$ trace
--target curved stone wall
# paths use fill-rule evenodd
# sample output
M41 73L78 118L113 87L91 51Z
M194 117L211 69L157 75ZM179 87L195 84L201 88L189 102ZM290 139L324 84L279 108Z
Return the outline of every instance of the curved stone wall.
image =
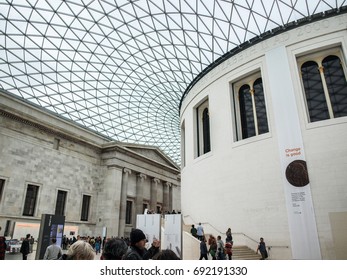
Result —
M223 233L230 227L236 236L235 245L242 243L255 248L257 240L262 236L271 248L271 259L347 259L346 245L347 227L341 226L347 222L347 116L335 117L320 121L311 121L300 68L303 62L334 54L341 58L342 68L346 72L347 31L347 14L341 14L296 27L253 45L219 65L196 83L182 102L181 110L182 146L181 194L182 202L182 212L186 223L203 223L209 233L218 234ZM253 101L254 109L256 102L265 106L253 113L261 124L267 121L265 129L258 128L254 135L245 137L237 92L243 83L251 84L259 78L262 80L263 100ZM208 108L210 138L204 138L204 121L200 111L201 105ZM208 142L211 151L204 152L203 146Z

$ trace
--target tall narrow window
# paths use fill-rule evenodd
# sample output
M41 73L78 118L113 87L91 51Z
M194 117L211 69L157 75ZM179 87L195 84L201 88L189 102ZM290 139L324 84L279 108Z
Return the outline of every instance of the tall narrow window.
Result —
M133 206L133 202L128 200L126 203L126 224L132 224L132 214Z
M11 220L7 220L6 223L4 231L4 236L7 236L12 235L13 231L11 233Z
M197 124L197 155L199 156L207 153L211 151L210 130L210 117L209 113L208 100L207 100L196 108Z
M324 90L319 71L319 67L317 63L313 61L308 61L303 64L301 68L303 83L305 91L307 104L310 120L312 122L328 119L329 117L329 113L327 105L325 101L325 95Z
M205 108L202 115L202 119L203 135L203 152L204 154L210 151L210 124L209 113L208 108Z
M332 49L304 56L298 59L298 62L300 66L302 81L306 99L306 103L309 119L310 122L314 122L347 116L347 87L346 76L343 65L342 56L340 50L336 48L332 48Z
M330 55L323 59L322 64L324 72L324 77L326 81L332 109L334 117L335 118L347 116L347 87L346 76L344 72L340 58L334 55Z
M67 192L65 191L58 190L56 205L55 211L55 215L59 215L64 216L65 210L65 206L67 194Z
M0 202L1 204L3 192L5 184L5 180L0 178Z
M254 83L253 85L254 91L254 99L255 107L257 122L256 122L258 130L256 133L261 134L269 132L268 125L267 115L263 87L262 79L258 78Z
M89 216L89 212L91 196L87 195L83 195L82 207L81 216L81 221L88 221Z
M186 146L185 139L185 124L183 121L181 128L181 164L182 168L185 167L185 144Z
M239 140L245 139L269 132L265 99L262 80L259 73L243 79L233 84L234 92L234 107L235 117L234 115L235 123L236 139Z
M252 101L251 90L249 86L250 85L244 85L240 88L239 93L239 101L240 111L242 135L242 139L248 138L256 135L254 121L253 106Z
M24 206L23 212L23 216L34 216L35 212L36 205L38 194L39 186L29 184L27 187L27 189Z

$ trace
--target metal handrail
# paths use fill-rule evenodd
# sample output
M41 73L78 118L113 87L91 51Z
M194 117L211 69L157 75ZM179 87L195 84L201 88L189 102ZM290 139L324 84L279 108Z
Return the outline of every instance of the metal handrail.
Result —
M242 232L233 232L233 235L242 235L250 241L251 241L257 244L260 242L258 241L253 238ZM227 235L221 231L215 227L215 226L208 222L201 222L202 225L208 225L221 235ZM289 248L289 246L287 245L270 245L266 247L269 249L274 248ZM193 218L189 215L184 215L183 218L185 218L189 217L194 223L195 224L197 224Z

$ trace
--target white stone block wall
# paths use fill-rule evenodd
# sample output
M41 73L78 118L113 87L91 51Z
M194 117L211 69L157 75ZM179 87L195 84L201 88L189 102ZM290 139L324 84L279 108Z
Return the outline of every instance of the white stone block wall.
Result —
M272 101L273 96L282 93L270 91L269 82L274 78L269 74L265 57L273 48L286 47L287 57L282 57L291 67L291 72L287 79L292 81L297 108L309 175L312 197L322 259L335 259L340 257L335 239L344 233L333 231L338 225L332 223L331 214L338 213L347 216L347 116L314 124L308 123L301 84L296 62L296 56L301 53L306 53L331 46L340 46L342 51L346 53L347 35L345 31L347 15L328 18L284 32L254 45L232 57L211 71L194 86L183 101L181 109L181 123L185 125L183 148L185 152L185 164L182 168L182 209L184 217L188 217L197 222L208 223L224 232L229 226L232 231L245 234L255 240L259 240L260 236L264 237L268 246L273 246L273 257L277 259L291 259L291 242L285 196L282 180L278 141ZM269 127L269 133L240 141L234 141L231 83L255 71L260 71L263 81ZM196 158L195 108L204 99L208 97L210 122L211 152Z

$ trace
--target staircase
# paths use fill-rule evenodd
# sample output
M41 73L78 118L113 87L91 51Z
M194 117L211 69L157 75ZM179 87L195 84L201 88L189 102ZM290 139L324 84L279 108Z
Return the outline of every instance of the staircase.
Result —
M233 254L232 259L235 260L259 260L261 257L261 255L256 253L255 251L246 246L233 246Z
M253 246L256 248L258 241L252 239L243 234L239 235L233 233L234 241L234 245L232 249L233 253L232 260L259 260L262 256L258 254L247 245ZM190 233L191 224L197 224L193 220L188 224L182 223L182 229L186 234L184 239L186 248L183 245L183 250L186 250L186 253L187 259L198 259L200 254L199 243L200 243L197 239L192 237ZM213 233L214 236L221 235L224 242L225 238L225 234L214 228L211 224L207 223L203 223L206 239L208 239L209 233ZM248 244L246 245L235 245L235 243L241 244L237 240L239 236L244 236L245 239L250 242L241 243L242 244ZM188 215L186 218L190 218Z

